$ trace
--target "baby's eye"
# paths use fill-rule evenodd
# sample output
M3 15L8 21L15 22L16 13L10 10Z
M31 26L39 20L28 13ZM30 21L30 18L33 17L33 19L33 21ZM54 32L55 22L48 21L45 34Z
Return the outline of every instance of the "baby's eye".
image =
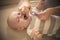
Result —
M20 15L20 13L17 14Z

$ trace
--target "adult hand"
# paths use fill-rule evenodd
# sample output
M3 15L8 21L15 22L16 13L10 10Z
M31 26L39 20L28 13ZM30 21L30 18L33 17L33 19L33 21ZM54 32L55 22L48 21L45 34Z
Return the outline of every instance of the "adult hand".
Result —
M37 16L40 20L46 20L51 16L53 12L52 13L53 9L51 8L47 8L47 9L38 13Z

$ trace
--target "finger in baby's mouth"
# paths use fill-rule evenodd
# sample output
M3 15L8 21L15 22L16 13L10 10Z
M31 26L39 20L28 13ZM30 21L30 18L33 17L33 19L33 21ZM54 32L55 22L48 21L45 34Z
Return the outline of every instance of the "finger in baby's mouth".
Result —
M25 20L29 18L27 17L25 13L24 18Z
M22 16L23 15L25 20L28 19L28 15L27 17L26 12L22 12Z
M18 13L19 16L20 14L20 18L23 16L25 20L29 18L27 17L26 13L22 12L23 13Z

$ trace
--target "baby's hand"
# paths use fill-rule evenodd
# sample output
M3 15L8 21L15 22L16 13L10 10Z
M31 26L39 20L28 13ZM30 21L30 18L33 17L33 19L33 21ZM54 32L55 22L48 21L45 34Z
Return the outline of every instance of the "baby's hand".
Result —
M26 14L24 15L29 16L29 14L28 14L31 8L30 2L24 1L20 6L18 9L20 13L21 12L22 14Z
M38 30L33 30L32 32L34 40L42 40L42 36L39 32Z

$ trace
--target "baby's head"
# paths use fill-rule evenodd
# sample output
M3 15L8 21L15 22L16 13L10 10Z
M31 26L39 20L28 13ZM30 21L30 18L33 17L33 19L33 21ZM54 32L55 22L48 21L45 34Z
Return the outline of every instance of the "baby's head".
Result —
M22 15L18 12L13 12L13 13L9 15L7 20L8 26L14 29L21 30L22 30L28 26L31 20L31 19L30 15L26 20L25 15Z

